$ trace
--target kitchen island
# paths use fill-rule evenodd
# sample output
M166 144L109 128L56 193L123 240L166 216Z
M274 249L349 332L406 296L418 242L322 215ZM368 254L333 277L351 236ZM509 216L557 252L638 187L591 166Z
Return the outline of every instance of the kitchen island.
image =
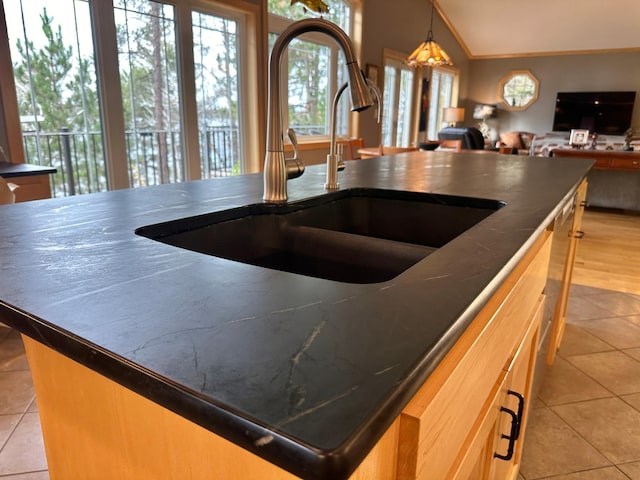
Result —
M535 266L536 289L545 273L544 254L552 221L581 184L592 162L579 159L521 158L441 152L416 152L348 163L339 180L342 188L376 188L500 200L505 206L390 281L368 284L344 283L268 269L193 252L136 235L135 229L148 225L262 202L262 175L252 175L17 204L0 208L0 224L13 226L0 232L0 320L23 332L36 386L52 479L78 467L78 477L103 472L111 464L121 464L120 478L161 478L170 466L192 479L207 471L211 478L346 478L359 473L380 448L396 451L403 464L415 454L398 445L399 416L449 354L473 343L477 319L507 298ZM324 194L325 167L318 165L288 184L290 203ZM92 449L71 459L61 440L83 443L69 435L86 438ZM169 437L207 464L198 470L191 457L172 458L175 445L164 441ZM396 456L385 454L373 461L381 471L395 471ZM527 323L512 336L515 343L532 334ZM362 470L361 478L393 478L388 474ZM150 434L135 441L148 415ZM150 451L136 456L134 447L147 442ZM533 291L527 301L533 307L541 293ZM154 463L162 466L158 475L152 474ZM222 470L211 473L212 465L223 465ZM123 435L108 444L115 431Z

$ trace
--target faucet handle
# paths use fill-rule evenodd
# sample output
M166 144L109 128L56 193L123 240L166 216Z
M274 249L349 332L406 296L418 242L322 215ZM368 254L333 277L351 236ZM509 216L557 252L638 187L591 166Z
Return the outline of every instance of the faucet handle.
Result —
M296 178L302 175L305 170L305 166L302 160L298 156L298 148L297 137L295 132L293 128L288 128L287 133L293 147L294 156L285 160L287 174L287 178L290 179Z
M298 148L297 137L294 129L292 128L288 128L287 133L289 139L293 147L294 157L290 160L297 160L298 158Z
M343 171L346 167L345 163L343 159L344 146L342 143L338 143L336 147L337 149L337 167L338 171Z

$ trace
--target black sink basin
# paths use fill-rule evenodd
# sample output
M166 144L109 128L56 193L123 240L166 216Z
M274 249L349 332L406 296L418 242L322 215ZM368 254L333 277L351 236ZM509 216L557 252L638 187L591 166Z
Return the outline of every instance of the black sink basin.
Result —
M168 244L206 254L273 269L350 283L372 283L390 280L502 207L504 203L496 200L374 189L349 189L285 205L258 204L142 227L136 230L137 234Z

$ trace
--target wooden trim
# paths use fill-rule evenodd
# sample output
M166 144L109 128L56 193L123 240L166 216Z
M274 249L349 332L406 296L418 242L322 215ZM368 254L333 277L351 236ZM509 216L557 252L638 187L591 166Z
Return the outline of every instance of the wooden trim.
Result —
M202 178L200 148L198 133L198 119L196 95L196 85L194 64L193 43L192 12L190 6L178 3L175 8L176 35L178 35L178 41L176 45L178 66L179 71L178 75L180 79L178 91L181 105L180 126L182 134L185 175L185 180L196 180Z
M25 163L25 158L24 147L22 141L22 135L13 71L6 21L3 3L0 1L0 118L0 127L3 126L6 131L6 140L0 136L0 146L6 147L6 156L10 159L11 163Z
M100 111L106 162L108 185L109 190L129 188L130 184L128 173L127 154L125 143L125 129L120 74L118 67L118 53L115 21L112 0L100 2L89 2L90 17L95 47L94 51L96 70L99 85L98 94L100 101Z
M519 58L544 57L578 55L597 55L606 54L629 53L636 53L640 52L640 48L632 47L634 48L606 49L579 50L563 51L547 51L523 53L502 54L488 55L473 55L465 50L468 56L469 60L485 60L496 59Z

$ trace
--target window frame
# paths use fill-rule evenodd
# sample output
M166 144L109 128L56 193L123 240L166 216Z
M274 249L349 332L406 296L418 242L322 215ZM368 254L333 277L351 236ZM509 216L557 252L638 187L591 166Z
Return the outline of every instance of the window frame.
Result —
M396 118L395 126L391 134L392 144L386 146L402 146L407 147L416 143L418 135L420 104L420 92L422 76L420 69L415 69L406 65L404 62L408 55L404 53L385 48L383 51L381 91L383 96L382 101L383 105L382 110L382 121L378 127L378 138L382 139L383 124L386 113L384 109L386 102L385 96L386 86L386 67L391 66L396 69L396 72L401 72L402 70L411 71L413 76L412 80L411 93L412 97L408 105L404 106L410 109L410 117L407 136L407 145L396 145L397 135L397 120ZM399 87L401 80L401 74L396 76L396 87ZM395 95L399 94L399 89L394 89ZM393 115L396 116L398 112L394 111Z

